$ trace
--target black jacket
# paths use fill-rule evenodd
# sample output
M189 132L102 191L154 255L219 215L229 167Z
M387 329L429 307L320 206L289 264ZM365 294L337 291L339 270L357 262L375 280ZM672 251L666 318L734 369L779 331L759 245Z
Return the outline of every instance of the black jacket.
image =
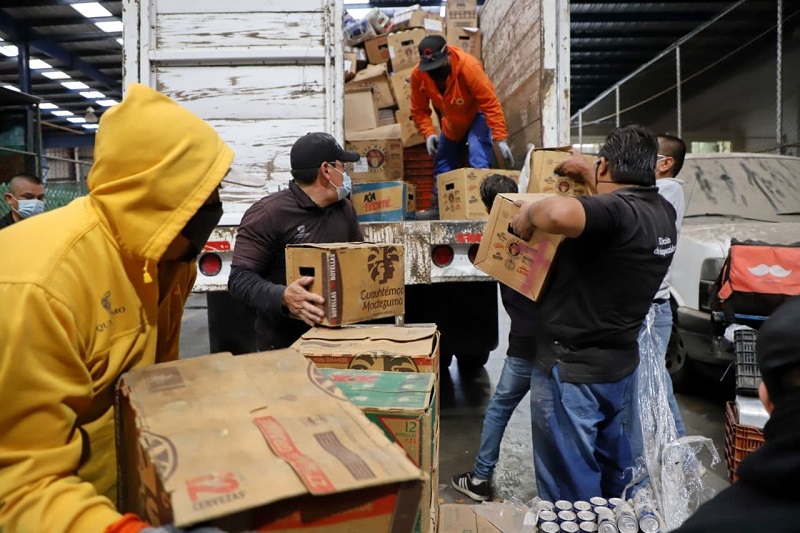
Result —
M765 444L743 460L738 469L739 480L700 507L675 533L714 532L738 533L765 532L800 532L800 424L800 392L796 392L778 403L764 429Z
M1 217L0 218L0 229L10 226L15 223L15 221L13 217L13 212L9 211L5 216Z

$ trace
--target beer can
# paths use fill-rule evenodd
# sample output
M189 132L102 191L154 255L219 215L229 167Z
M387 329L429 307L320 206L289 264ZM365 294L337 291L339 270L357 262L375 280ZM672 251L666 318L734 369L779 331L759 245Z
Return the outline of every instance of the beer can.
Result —
M615 522L616 520L616 516L613 510L607 507L596 507L595 511L598 517L598 521L605 518Z
M543 510L547 510L551 511L554 510L555 506L552 501L544 500L540 500L535 504L534 509L538 512Z
M558 522L558 517L556 513L552 511L548 510L541 510L538 515L538 520L540 524L548 522Z
M590 498L589 502L595 507L607 507L608 505L608 500L604 498L599 496L595 496L595 497Z
M625 503L616 507L615 510L617 521L617 527L620 533L638 533L639 529L639 524L632 507L629 504Z
M539 525L539 531L542 533L561 533L561 528L557 523L553 522L547 522Z
M580 530L578 524L574 522L565 522L560 525L560 531L563 533L578 533Z
M582 511L589 511L592 509L592 505L589 502L580 500L574 502L573 505L575 512Z
M609 498L608 501L608 506L613 509L617 507L619 505L626 503L626 501L620 498Z
M639 527L643 533L658 533L660 529L660 523L653 506L651 502L645 500L638 502L634 509L638 522Z
M594 533L598 532L598 525L593 522L583 522L579 524L579 530L583 533Z
M559 511L558 514L558 519L560 523L569 522L576 522L577 518L576 514L572 511Z
M572 511L573 507L572 503L566 500L559 500L555 502L555 508L559 511Z
M597 516L594 512L590 511L580 511L576 513L579 522L588 522L597 523Z
M619 533L615 523L613 519L609 518L602 518L598 524L597 533Z

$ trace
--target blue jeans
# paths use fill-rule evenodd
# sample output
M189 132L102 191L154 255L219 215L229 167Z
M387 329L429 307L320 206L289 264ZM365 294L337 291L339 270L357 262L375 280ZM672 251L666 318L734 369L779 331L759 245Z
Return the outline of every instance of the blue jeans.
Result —
M531 380L531 413L533 421L533 450L538 496L549 501L563 499L571 501L586 500L594 496L619 497L630 480L631 457L629 444L623 430L624 407L631 393L632 374L616 382L600 383L570 383L560 381L557 363L548 373L535 366ZM541 342L538 348L541 354Z
M653 303L650 308L654 313L652 331L657 336L653 340L657 348L657 353L641 349L643 336L647 334L647 321L643 323L639 333L640 345L640 365L634 373L633 393L628 412L625 417L626 432L629 437L633 460L644 455L644 449L640 410L641 403L638 399L640 374L645 366L657 368L667 394L668 403L674 419L678 437L685 437L685 429L677 402L674 395L671 379L665 365L665 357L672 329L672 310L669 302L659 304ZM650 361L648 366L644 358L657 356L657 361Z
M533 362L522 358L507 356L497 385L488 405L483 425L480 448L474 464L473 475L481 479L490 479L498 461L500 447L504 432L509 420L517 406L530 389Z
M466 138L459 140L453 140L446 138L442 132L439 137L439 141L434 168L434 178L442 173L464 167L464 156L466 152L469 167L483 169L490 168L493 151L491 131L486 122L485 115L479 111L468 131ZM438 194L436 182L434 180L434 194Z

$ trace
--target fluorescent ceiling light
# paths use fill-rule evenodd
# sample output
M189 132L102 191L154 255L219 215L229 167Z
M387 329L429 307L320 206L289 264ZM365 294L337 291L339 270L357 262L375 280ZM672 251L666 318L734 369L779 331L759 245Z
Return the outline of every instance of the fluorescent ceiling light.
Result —
M57 107L54 103L44 102L39 105L39 108L45 110L49 110L58 109L58 105Z
M21 92L20 89L15 86L11 85L4 85L3 88L17 92Z
M108 22L95 22L95 25L102 30L109 33L122 32L123 30L123 23L120 21L110 21Z
M96 91L88 91L84 92L80 92L80 95L84 97L85 98L90 99L105 98L105 95L103 93Z
M95 103L103 107L110 107L118 104L119 102L115 100L111 99L106 99L104 100L97 100Z
M121 47L123 44L123 39L121 38L117 38L116 40Z
M31 69L38 70L48 69L53 68L50 64L42 60L38 59L29 59L29 65Z
M56 110L51 112L53 115L58 116L71 116L74 114L70 111L66 110Z
M90 89L90 87L84 83L79 81L73 81L69 82L62 82L61 85L69 89L76 90Z
M0 54L2 54L8 57L16 57L18 54L18 50L16 46L12 45L7 45L3 46L0 46Z
M46 77L52 80L65 79L69 79L72 77L67 74L63 72L58 70L43 72L41 74Z
M82 117L71 117L67 118L67 120L72 123L85 123L86 121L86 119Z
M96 2L91 2L89 3L77 3L71 4L71 7L87 18L109 17L113 14Z
M95 130L100 126L97 124L83 124L82 127L88 130Z

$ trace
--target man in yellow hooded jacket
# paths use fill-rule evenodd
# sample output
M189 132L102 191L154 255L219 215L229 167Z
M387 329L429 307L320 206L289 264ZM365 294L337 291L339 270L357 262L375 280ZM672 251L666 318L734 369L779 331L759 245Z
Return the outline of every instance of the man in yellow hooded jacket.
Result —
M205 122L165 96L142 85L133 84L120 104L104 112L96 137L93 167L87 179L90 194L67 205L0 232L3 260L0 264L0 495L0 531L11 533L124 533L140 531L149 525L134 516L121 516L115 508L116 463L113 409L114 387L120 375L132 369L178 358L178 345L183 307L195 280L195 258L223 212L218 190L231 165L234 153Z

